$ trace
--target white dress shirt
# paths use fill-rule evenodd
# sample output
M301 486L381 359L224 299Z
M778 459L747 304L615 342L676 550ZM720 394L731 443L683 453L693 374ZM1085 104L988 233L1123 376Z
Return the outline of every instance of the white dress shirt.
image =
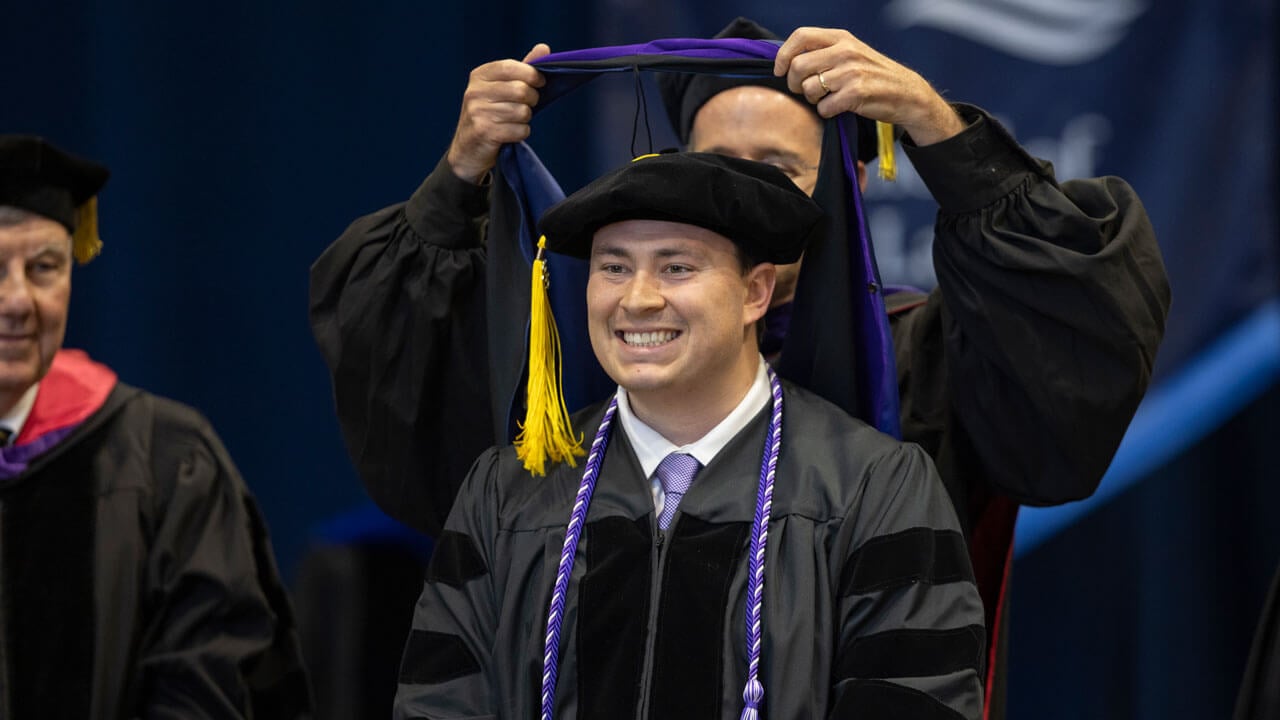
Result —
M656 514L662 514L665 497L660 481L655 474L656 468L669 453L677 452L692 455L704 467L743 429L770 400L772 395L767 377L765 360L760 356L756 377L740 403L719 423L701 438L689 444L678 446L638 419L630 407L626 390L619 386L617 392L617 416L632 445L644 473L650 479Z
M39 382L29 388L18 401L8 414L0 419L0 426L10 431L8 444L12 444L20 434L30 414L38 391Z

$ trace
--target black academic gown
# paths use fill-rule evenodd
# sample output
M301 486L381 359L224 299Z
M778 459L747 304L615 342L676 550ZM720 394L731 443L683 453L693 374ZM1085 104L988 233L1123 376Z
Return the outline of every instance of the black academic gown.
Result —
M119 383L101 407L53 449L34 460L25 472L0 484L0 718L297 718L309 716L309 691L299 652L291 608L277 574L262 516L219 440L205 420L189 408Z
M783 432L768 540L762 666L766 712L771 720L822 718L977 718L981 716L984 651L982 609L955 514L928 458L918 447L891 440L813 394L784 382ZM620 424L615 422L581 540L564 611L556 718L738 718L746 675L745 615L750 530L770 412L766 407L699 473L666 532L657 529L651 490ZM545 478L532 478L509 447L486 451L471 469L433 557L403 659L395 717L537 717L546 613L568 520L584 468L556 465ZM604 406L579 413L574 426L595 431Z
M969 127L955 138L920 149L904 138L903 147L940 206L933 249L939 287L927 295L888 297L898 374L903 438L920 444L935 461L969 541L992 632L1004 625L1012 533L1018 504L1051 505L1087 497L1095 490L1150 380L1170 300L1168 284L1150 220L1132 187L1116 177L1058 182L1047 164L1030 157L993 118L976 107L956 105ZM408 201L358 219L314 264L311 274L311 328L331 372L337 412L348 449L371 497L391 516L431 534L438 533L471 459L496 441L490 409L484 247L488 191L456 179L443 159ZM991 719L1002 718L997 673ZM510 307L522 307L524 297L509 297Z

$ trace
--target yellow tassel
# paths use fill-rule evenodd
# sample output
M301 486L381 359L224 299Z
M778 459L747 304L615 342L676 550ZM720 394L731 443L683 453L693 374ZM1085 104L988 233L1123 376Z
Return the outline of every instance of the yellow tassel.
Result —
M532 268L529 344L529 366L525 421L519 425L521 431L514 444L526 470L537 476L545 476L545 464L548 459L554 462L566 462L572 467L576 467L575 457L584 455L581 436L574 436L561 387L561 347L558 332L547 292L548 276L544 257L545 236L539 239L538 252Z
M73 235L73 254L78 263L82 265L87 263L101 253L103 243L98 234L97 196L90 198L77 209L76 231Z
M880 178L889 181L895 181L897 173L894 146L894 133L892 124L876 121L877 137L877 151L879 159L879 167L878 174Z

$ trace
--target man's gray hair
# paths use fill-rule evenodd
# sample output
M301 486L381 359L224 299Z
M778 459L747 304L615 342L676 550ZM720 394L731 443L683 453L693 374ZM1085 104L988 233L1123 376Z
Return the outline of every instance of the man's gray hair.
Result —
M38 214L23 208L9 205L0 205L0 227L8 227L17 225L35 217L39 217Z

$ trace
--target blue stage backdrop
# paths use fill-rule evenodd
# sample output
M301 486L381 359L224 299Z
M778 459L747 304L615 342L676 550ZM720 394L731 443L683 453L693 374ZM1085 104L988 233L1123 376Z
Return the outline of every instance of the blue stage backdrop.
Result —
M1280 559L1280 536L1266 516L1278 501L1269 449L1280 434L1276 382L1280 365L1280 238L1277 234L1277 22L1275 2L1187 0L877 0L859 3L587 0L469 3L154 4L121 8L80 0L9 4L0 27L0 56L7 70L0 92L0 131L36 132L113 167L113 179L101 198L105 255L76 274L69 345L84 347L131 382L190 403L212 419L266 510L282 567L291 576L317 525L365 500L336 430L327 376L306 324L307 266L354 217L407 197L448 145L469 68L490 59L521 56L538 40L560 50L673 36L707 36L741 13L784 34L800 24L842 26L919 71L949 97L990 108L1035 153L1054 162L1062 178L1114 173L1128 178L1147 202L1164 249L1176 297L1151 405L1138 419L1098 501L1057 513L1023 512L1014 595L1012 718L1114 718L1227 717L1267 579ZM618 77L560 102L538 118L532 143L568 191L629 156L635 103L632 83ZM929 287L932 202L908 166L897 184L874 181L867 197L884 279ZM649 105L658 147L673 143L652 91Z
M100 198L104 255L76 271L68 343L115 367L123 380L192 404L211 419L265 509L283 571L291 577L316 523L366 499L343 449L333 412L328 378L307 326L308 266L354 217L407 197L436 162L449 141L470 67L501 56L523 55L535 36L561 46L584 42L593 16L588 3L552 3L223 4L207 7L151 3L126 9L69 0L6 5L0 27L0 57L8 71L0 89L0 131L36 133L110 166L113 176ZM542 135L550 154L581 159L574 138L587 132L588 116L567 101ZM579 183L587 165L579 161L562 172ZM559 9L572 9L573 22L558 18Z

